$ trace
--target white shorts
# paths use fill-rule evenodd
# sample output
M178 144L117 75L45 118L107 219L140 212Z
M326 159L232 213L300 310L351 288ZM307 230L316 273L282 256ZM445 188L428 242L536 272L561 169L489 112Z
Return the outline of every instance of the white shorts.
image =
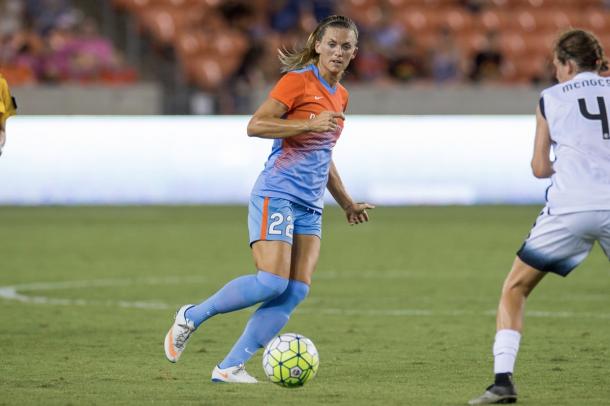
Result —
M597 240L610 261L610 211L591 211L554 215L549 215L546 207L539 216L524 243L517 253L518 257L528 265L540 271L556 273L565 277L586 258Z

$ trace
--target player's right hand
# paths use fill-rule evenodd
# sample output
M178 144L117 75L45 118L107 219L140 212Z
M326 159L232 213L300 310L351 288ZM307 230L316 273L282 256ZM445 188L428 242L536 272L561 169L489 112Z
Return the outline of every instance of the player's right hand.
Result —
M0 155L2 155L2 150L6 141L6 134L4 129L2 128L0 128Z
M337 119L345 120L345 115L341 112L324 111L309 122L310 131L317 132L326 132L330 131L332 132L336 131L339 127Z

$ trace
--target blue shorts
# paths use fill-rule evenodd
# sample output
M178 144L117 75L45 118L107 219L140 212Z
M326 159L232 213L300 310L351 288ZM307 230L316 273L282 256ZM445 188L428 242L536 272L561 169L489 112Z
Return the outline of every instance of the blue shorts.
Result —
M249 203L248 218L249 235L250 245L259 240L274 241L282 241L292 244L293 238L293 234L310 235L314 235L321 238L322 213L303 206L285 199L272 197L265 197L252 195Z

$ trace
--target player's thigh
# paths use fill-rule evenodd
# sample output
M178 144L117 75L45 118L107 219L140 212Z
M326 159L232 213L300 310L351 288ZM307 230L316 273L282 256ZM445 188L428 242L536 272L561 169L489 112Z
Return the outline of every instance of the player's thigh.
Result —
M320 238L315 235L310 235L296 234L294 237L294 241L292 251L290 278L296 280L303 282L309 285L311 284L311 279L317 265L319 257L321 242Z
M292 246L282 241L269 241L259 240L252 244L252 253L255 265L257 269L271 273L289 279L291 267L291 260Z
M565 277L587 257L596 239L594 230L596 226L593 218L587 212L570 214L550 215L545 209L540 215L522 246L517 253L518 258L527 265L539 271L556 273Z
M322 214L315 210L297 204L293 204L294 214L294 239L292 255L290 278L311 284L311 278L318 262L322 231Z
M284 199L256 196L252 196L249 204L248 217L249 237L256 268L285 277L289 277L293 237L294 219L293 210L290 202Z

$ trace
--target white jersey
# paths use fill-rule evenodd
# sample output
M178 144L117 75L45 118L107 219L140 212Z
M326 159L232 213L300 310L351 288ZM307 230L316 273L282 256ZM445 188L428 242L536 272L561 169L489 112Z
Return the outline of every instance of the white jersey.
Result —
M597 210L610 210L610 131L609 127L610 101L610 78L602 77L592 72L585 72L577 75L572 79L544 90L541 95L540 108L548 123L555 159L553 166L555 173L551 176L552 183L547 192L547 206L551 214L559 214Z

